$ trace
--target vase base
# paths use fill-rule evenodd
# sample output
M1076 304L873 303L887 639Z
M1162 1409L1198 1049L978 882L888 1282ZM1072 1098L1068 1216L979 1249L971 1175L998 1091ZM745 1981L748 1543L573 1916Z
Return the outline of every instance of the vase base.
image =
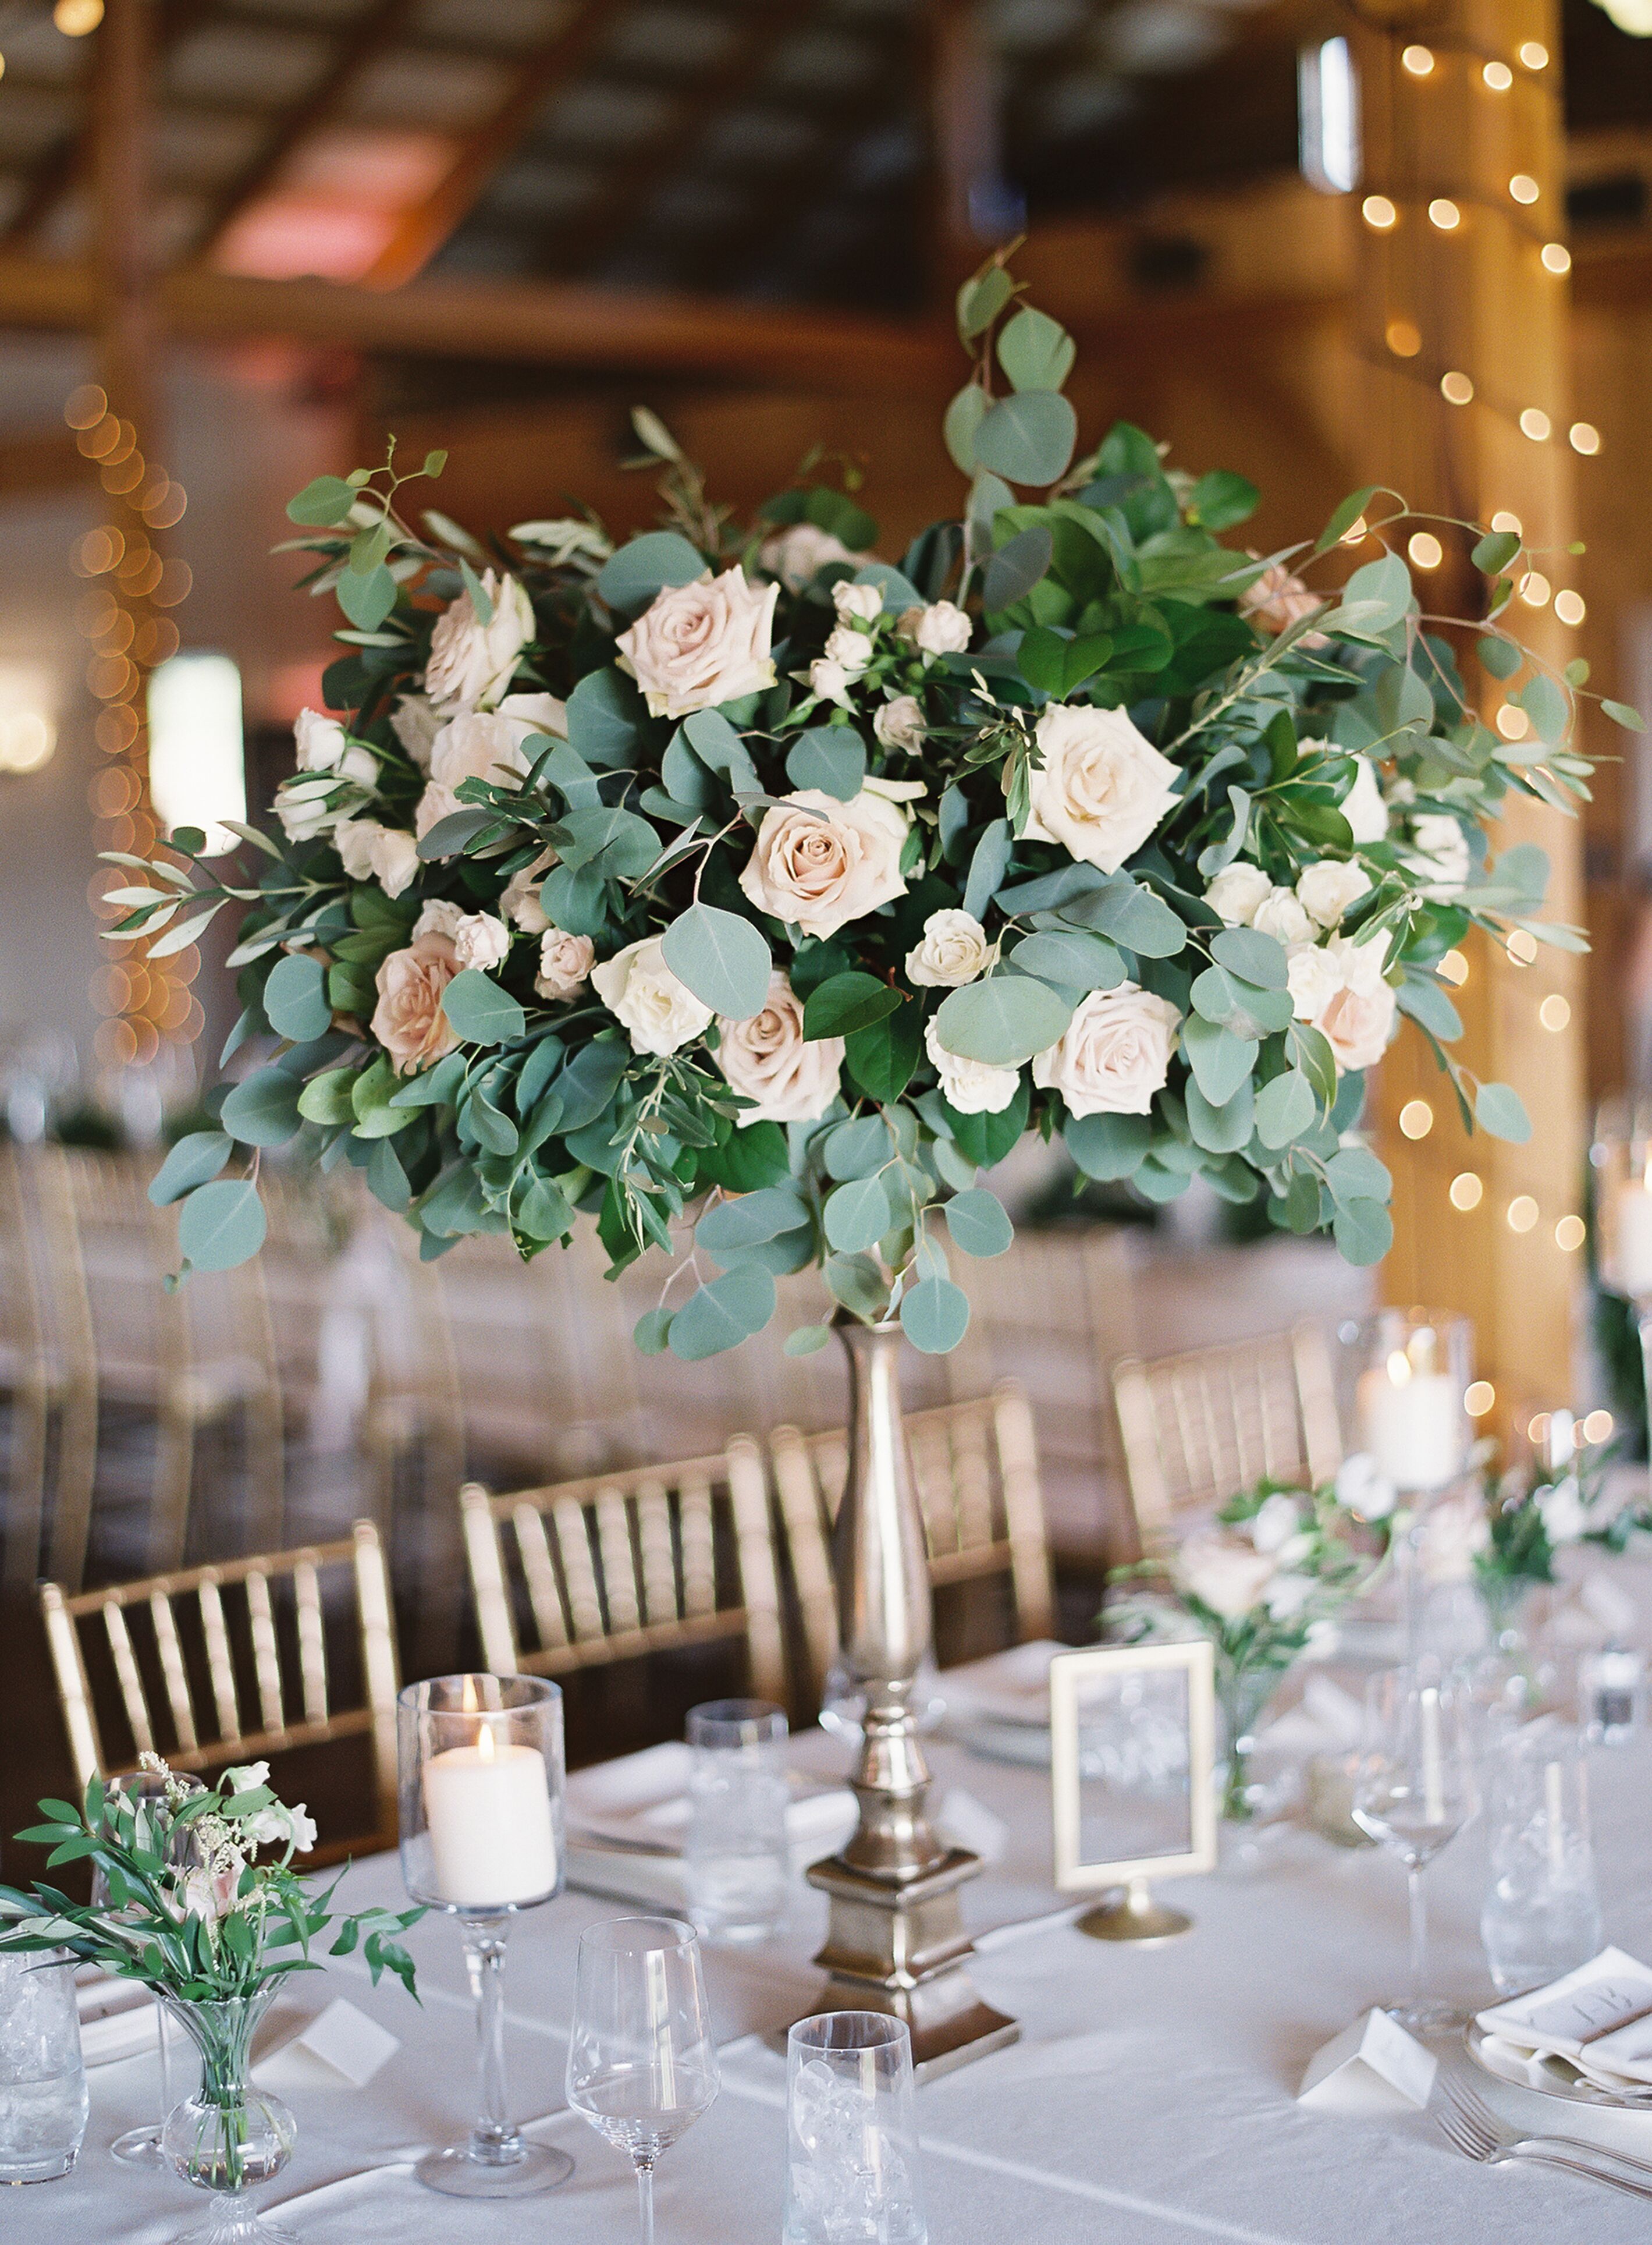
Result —
M162 2148L160 2126L156 2122L127 2130L110 2145L111 2156L121 2164L153 2167L171 2172L171 2163Z
M1075 1921L1077 1931L1100 1940L1154 1945L1181 1936L1193 1930L1195 1920L1188 1914L1156 1902L1143 1881L1133 1881L1126 1891L1086 1913Z
M536 2194L559 2186L574 2171L574 2161L568 2154L551 2147L525 2141L520 2159L498 2163L475 2159L467 2145L450 2147L427 2155L416 2165L414 2174L419 2183L444 2194L464 2198L510 2199Z
M173 2245L303 2245L296 2234L259 2215L254 2208L231 2199L216 2200L210 2220L181 2234Z

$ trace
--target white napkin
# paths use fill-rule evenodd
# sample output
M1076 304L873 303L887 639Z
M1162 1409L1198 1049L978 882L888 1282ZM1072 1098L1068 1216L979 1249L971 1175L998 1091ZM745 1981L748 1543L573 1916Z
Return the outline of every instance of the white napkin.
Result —
M155 2048L158 2041L157 2011L152 1992L146 1985L121 1977L94 1970L77 1980L76 1991L83 2064L91 2066L111 2064Z
M667 1742L572 1775L566 1782L565 1798L574 1838L646 1840L680 1849L692 1814L687 1788L692 1762L691 1749L681 1741ZM787 1835L794 1855L833 1846L853 1828L856 1812L855 1796L845 1785L823 1786L792 1774L793 1796L787 1808Z
M1559 2057L1605 2088L1652 2085L1652 1970L1620 1950L1609 1946L1591 1961L1547 1985L1477 2014L1479 2025L1519 2058Z
M949 1721L991 1720L1046 1727L1049 1722L1049 1676L1052 1659L1068 1648L1053 1641L1039 1640L1016 1645L985 1658L941 1672L937 1679Z
M1358 1700L1324 1675L1309 1677L1299 1704L1264 1727L1257 1743L1301 1760L1316 1753L1345 1752L1360 1744L1363 1728L1363 1710Z
M363 2088L400 2046L399 2039L342 1998L335 1998L288 2040L257 2062L251 2077L258 2085L279 2091L288 2087L337 2090L341 2085Z

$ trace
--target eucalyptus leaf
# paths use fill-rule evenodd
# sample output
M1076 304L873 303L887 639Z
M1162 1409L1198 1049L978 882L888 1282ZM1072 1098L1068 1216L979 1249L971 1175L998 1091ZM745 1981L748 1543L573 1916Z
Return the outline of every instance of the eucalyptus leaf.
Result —
M1514 1144L1527 1143L1532 1136L1532 1125L1522 1102L1510 1086L1499 1082L1481 1082L1474 1099L1474 1114L1477 1122L1492 1136Z
M893 1223L893 1213L882 1177L875 1174L841 1184L824 1201L823 1223L825 1237L832 1248L841 1253L857 1253L873 1249Z
M220 1118L224 1129L238 1141L261 1148L284 1144L296 1134L301 1122L298 1102L301 1087L292 1075L275 1067L261 1068L232 1088L224 1102Z
M1077 417L1070 402L1057 391L1039 389L1018 391L992 405L975 433L975 458L979 467L1013 484L1044 487L1058 480L1070 463L1077 437Z
M904 1001L901 993L865 971L853 970L831 976L810 993L804 1007L803 1035L809 1041L846 1036L870 1026L897 1009Z
M1146 1116L1102 1113L1082 1117L1069 1117L1063 1128L1062 1137L1077 1167L1087 1176L1100 1182L1120 1182L1134 1176L1146 1157L1151 1139L1151 1122Z
M1225 1106L1253 1069L1259 1048L1255 1041L1238 1037L1195 1014L1188 1016L1182 1025L1183 1046L1196 1082L1212 1106Z
M1039 523L1014 536L988 558L982 580L983 604L989 612L1005 609L1025 599L1048 573L1053 556L1053 538L1049 526Z
M180 1249L191 1267L198 1271L226 1270L249 1260L263 1246L267 1220L255 1185L249 1181L220 1180L201 1185L185 1199L180 1211L179 1233Z
M942 1277L925 1278L903 1297L899 1311L900 1323L909 1340L922 1353L929 1354L946 1353L961 1343L970 1321L970 1306L967 1296L955 1284Z
M522 1005L481 969L463 969L446 987L440 1001L450 1023L462 1041L486 1047L499 1044L523 1035L527 1020Z
M686 1361L697 1361L732 1347L762 1328L773 1314L776 1299L775 1277L759 1265L750 1262L741 1264L697 1290L672 1319L669 1336L670 1353Z
M168 1205L219 1175L233 1151L233 1139L222 1131L197 1131L180 1137L170 1150L148 1189L148 1198L157 1207Z
M1256 1122L1257 1134L1265 1146L1276 1150L1290 1144L1313 1128L1319 1110L1312 1086L1305 1075L1293 1068L1272 1078L1256 1095Z
M843 802L850 801L860 791L867 766L866 744L859 733L851 727L823 726L807 729L798 735L788 755L786 774L796 790L816 790Z
M1023 307L1003 326L997 338L997 354L1003 370L1016 391L1040 390L1060 391L1071 372L1076 356L1076 344L1059 322L1030 307Z
M1072 1004L1046 983L1026 974L1006 972L951 992L935 1016L937 1039L946 1052L999 1068L1018 1067L1059 1041L1072 1017Z
M979 1259L1002 1255L1013 1243L1013 1226L998 1197L984 1188L972 1187L943 1204L942 1212L954 1243L965 1253Z
M331 1024L332 1012L327 1000L325 967L319 959L295 953L281 959L270 972L261 998L267 1017L277 1034L295 1042L307 1042L323 1035Z
M641 614L663 589L691 584L707 573L707 562L700 552L676 531L656 531L641 534L617 550L598 574L594 590L609 607L627 618Z
M761 1012L768 999L773 965L767 941L752 922L737 914L701 902L691 904L666 930L661 945L665 963L693 994L721 1016L742 1021Z
M1125 965L1117 948L1103 937L1079 928L1036 931L1023 939L1010 956L1016 969L1081 994L1113 988L1127 979Z

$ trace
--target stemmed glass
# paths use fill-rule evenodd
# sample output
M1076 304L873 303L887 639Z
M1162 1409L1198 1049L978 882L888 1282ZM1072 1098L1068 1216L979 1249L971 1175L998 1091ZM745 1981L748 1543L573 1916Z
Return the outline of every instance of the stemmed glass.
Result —
M653 2245L653 2172L660 2153L710 2107L719 2092L720 2076L696 1933L684 1922L639 1916L599 1923L582 1934L579 1955L575 2006L565 2078L567 2100L605 2139L628 2152L637 2173L643 2245Z
M557 1685L539 1678L474 1674L442 1677L408 1685L398 1694L397 1725L402 1862L405 1884L412 1899L458 1917L477 2016L483 2108L467 2142L427 2154L414 2169L420 2181L447 2194L486 2198L519 2197L548 2189L572 2173L573 2161L560 2150L526 2140L509 2115L504 2063L503 1972L507 1935L515 1913L552 1899L563 1885L562 1810L564 1774L562 1695Z
M1371 1679L1367 1692L1365 1742L1353 1796L1351 1815L1361 1829L1398 1855L1406 1867L1410 1916L1412 1996L1407 2004L1386 2007L1398 2024L1414 2031L1452 2024L1457 2016L1450 2005L1427 1997L1427 1930L1423 1873L1426 1867L1472 1819L1479 1805L1466 1706L1435 1664L1427 1661L1414 1667L1388 1671Z
M125 2130L110 2147L112 2157L124 2164L159 2167L171 2172L171 2163L162 2146L162 2132L173 2106L168 2013L159 1992L152 1991L156 2018L160 2081L160 2107L158 2120ZM105 1780L105 1790L134 1802L166 1805L168 1784L190 1791L200 1790L199 1780L173 1774L169 1777L142 1771ZM169 1841L169 1855L179 1867L195 1855L191 1829L187 1825ZM102 1869L93 1869L91 1898L93 1907L106 1907L109 1895Z

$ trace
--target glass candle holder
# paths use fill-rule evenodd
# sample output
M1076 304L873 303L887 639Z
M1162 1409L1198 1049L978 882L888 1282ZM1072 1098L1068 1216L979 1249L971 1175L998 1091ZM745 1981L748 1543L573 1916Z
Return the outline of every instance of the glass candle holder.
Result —
M557 1685L539 1678L476 1674L437 1678L403 1687L397 1704L401 1849L404 1882L413 1900L457 1917L477 2012L482 2107L467 2141L429 2154L415 2168L421 2182L454 2196L516 2198L545 2190L565 2180L574 2165L564 2152L525 2140L509 2113L504 2062L503 1974L507 1936L515 1913L552 1899L562 1889L564 1760L562 1695Z
M1422 1636L1424 1515L1445 1496L1466 1469L1473 1438L1465 1401L1473 1376L1471 1325L1454 1312L1421 1307L1382 1309L1344 1332L1355 1373L1348 1410L1349 1452L1364 1454L1372 1489L1392 1494L1395 1558L1407 1658L1417 1658Z
M789 1867L786 1821L789 1794L785 1755L789 1723L782 1709L759 1699L727 1699L701 1704L688 1712L686 1733L692 1753L687 1866L691 1915L703 1939L733 1943L759 1939L772 1931L784 1912Z

